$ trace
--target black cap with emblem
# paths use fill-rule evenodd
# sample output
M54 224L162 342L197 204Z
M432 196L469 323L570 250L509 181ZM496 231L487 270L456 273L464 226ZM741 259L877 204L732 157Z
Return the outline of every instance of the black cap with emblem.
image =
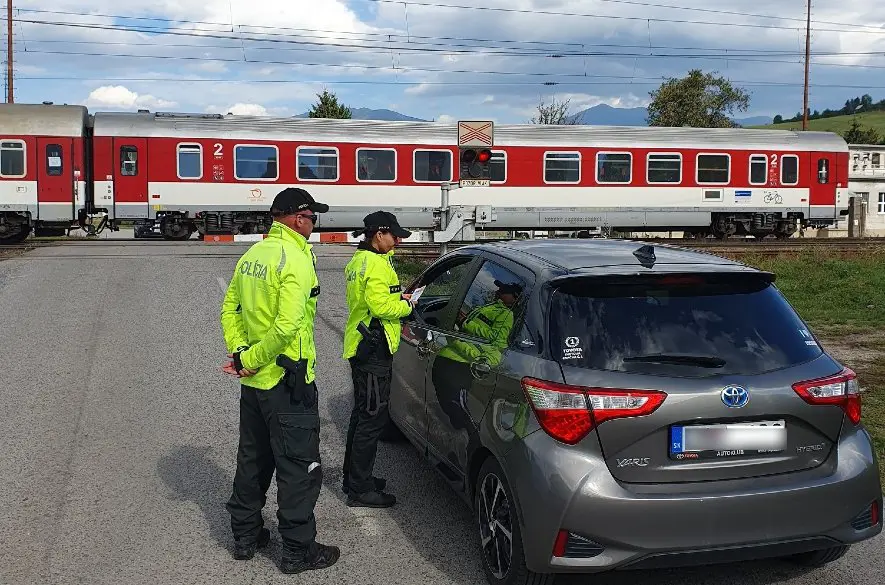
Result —
M280 216L294 214L307 210L319 213L325 213L329 211L329 206L315 201L311 195L305 190L300 188L290 187L280 192L275 198L271 206L270 212L274 215Z
M494 283L498 288L500 293L505 294L511 294L517 296L521 293L523 288L520 284L516 283L505 283L499 280L495 280Z
M412 232L400 226L395 215L391 213L383 211L376 211L364 217L365 231L389 231L393 236L401 238L407 238L411 236Z

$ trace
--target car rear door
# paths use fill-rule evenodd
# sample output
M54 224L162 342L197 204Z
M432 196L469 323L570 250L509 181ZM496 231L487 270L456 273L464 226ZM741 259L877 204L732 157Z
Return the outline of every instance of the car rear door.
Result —
M821 464L828 456L841 431L846 412L837 406L810 405L794 388L796 383L838 374L841 367L824 354L812 334L773 285L755 275L659 275L577 280L561 285L551 299L550 350L561 366L566 383L583 389L592 408L597 437L612 475L624 482L659 483L738 479L809 469ZM663 392L666 396L659 406L649 409L656 397L648 392Z

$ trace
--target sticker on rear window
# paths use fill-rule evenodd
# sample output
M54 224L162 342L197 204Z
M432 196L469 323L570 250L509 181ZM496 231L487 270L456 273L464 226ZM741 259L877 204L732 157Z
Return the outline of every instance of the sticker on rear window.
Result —
M817 342L813 338L809 331L805 329L799 329L799 334L803 337L805 341L805 345L810 346L818 346Z
M580 339L577 337L568 337L564 339L565 348L563 348L562 357L563 360L575 360L583 358L583 350L580 346Z

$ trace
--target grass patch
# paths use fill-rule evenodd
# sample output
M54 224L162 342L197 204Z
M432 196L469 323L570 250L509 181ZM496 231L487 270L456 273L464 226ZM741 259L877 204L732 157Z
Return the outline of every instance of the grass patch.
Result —
M848 130L853 119L856 118L859 124L863 127L875 129L881 137L885 132L885 112L881 111L854 114L809 120L808 129L812 131L822 131L833 132L841 134ZM751 128L782 130L802 130L802 121L796 122L787 122L762 126L752 126Z
M430 264L430 260L425 260L409 257L405 255L394 255L392 262L401 283L404 289Z

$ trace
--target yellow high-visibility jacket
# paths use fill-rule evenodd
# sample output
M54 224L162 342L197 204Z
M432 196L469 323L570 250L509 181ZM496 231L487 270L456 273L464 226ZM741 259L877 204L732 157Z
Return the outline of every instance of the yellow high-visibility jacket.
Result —
M316 356L314 333L317 299L320 289L316 271L316 258L308 241L300 234L278 222L274 222L266 238L255 244L239 259L221 308L221 322L226 344L230 354L241 350L240 359L244 368L258 371L254 376L241 378L243 385L265 390L273 388L284 376L285 370L276 364L277 355L284 354L296 361L307 360L305 383L314 381Z

